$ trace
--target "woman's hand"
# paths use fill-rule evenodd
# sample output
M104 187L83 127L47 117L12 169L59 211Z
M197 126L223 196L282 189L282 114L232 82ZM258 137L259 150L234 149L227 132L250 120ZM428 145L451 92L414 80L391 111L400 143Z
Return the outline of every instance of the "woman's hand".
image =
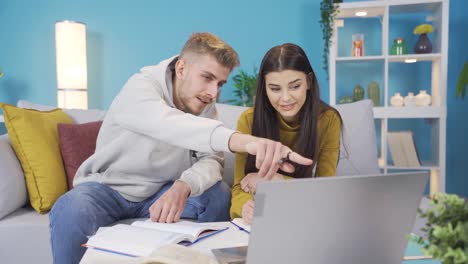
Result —
M249 200L243 205L242 210L242 217L245 222L250 225L252 222L254 210L254 202L253 200Z
M230 151L239 152L246 152L257 157L255 164L260 176L264 177L268 180L272 179L275 173L280 169L285 172L293 173L295 168L294 168L293 163L295 163L308 166L313 164L312 160L304 157L293 151L288 147L278 142L269 139L254 137L254 136L238 133L234 133L230 138L228 143Z
M248 193L255 194L256 192L256 187L258 182L267 181L266 177L261 177L258 173L254 172L248 174L241 180L240 184L243 191ZM273 181L276 180L282 180L284 179L283 175L277 173L276 172L271 180Z

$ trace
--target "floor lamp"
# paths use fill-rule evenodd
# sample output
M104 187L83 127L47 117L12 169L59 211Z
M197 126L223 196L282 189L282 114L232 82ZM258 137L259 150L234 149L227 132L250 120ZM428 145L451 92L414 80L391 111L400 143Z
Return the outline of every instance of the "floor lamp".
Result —
M62 108L88 109L87 86L87 67L86 44L86 24L79 22L65 20L56 22L55 27L56 49L57 82L58 106Z

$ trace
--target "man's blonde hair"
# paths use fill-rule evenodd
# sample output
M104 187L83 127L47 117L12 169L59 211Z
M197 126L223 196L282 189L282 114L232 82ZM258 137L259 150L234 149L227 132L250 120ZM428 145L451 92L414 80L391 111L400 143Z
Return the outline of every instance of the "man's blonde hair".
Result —
M237 52L229 45L221 39L213 34L204 32L202 33L193 33L187 41L184 46L181 52L180 57L182 58L187 57L191 54L198 55L211 55L216 59L218 63L227 68L231 70L238 66L239 66L239 60Z

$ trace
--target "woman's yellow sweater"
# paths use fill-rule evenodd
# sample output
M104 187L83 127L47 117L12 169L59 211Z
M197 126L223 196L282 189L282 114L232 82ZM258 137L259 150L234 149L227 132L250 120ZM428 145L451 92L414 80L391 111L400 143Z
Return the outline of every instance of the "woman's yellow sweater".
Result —
M319 151L316 171L316 175L320 177L325 176L335 176L340 144L341 126L341 121L339 115L334 111L330 109L321 114L317 123L318 135ZM247 157L247 153L236 153L235 159L234 178L234 183L232 189L232 196L230 214L231 218L241 217L242 206L251 198L250 194L243 191L240 186L241 181L245 175L244 170ZM278 115L279 119L280 133L280 142L296 151L295 146L296 138L298 134L299 126L293 127L289 125ZM238 131L245 134L252 134L252 128L254 108L250 108L242 113L238 121L237 128ZM293 178L284 176L289 179Z

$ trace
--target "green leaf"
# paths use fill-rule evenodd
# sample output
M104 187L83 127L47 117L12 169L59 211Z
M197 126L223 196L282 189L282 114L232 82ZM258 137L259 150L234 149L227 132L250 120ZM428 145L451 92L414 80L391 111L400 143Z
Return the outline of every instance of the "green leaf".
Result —
M258 77L258 72L256 67L254 67L254 71L252 75L243 70L239 70L237 74L232 77L234 83L234 87L236 88L233 92L238 99L231 102L237 105L248 106L252 106L253 102L253 97L256 93L256 84Z
M427 236L427 244L423 244L423 250L437 259L441 260L442 263L447 264L453 263L456 264L467 263L468 255L468 202L454 194L437 193L434 197L429 208L425 211L418 209L419 215L427 220L425 227L421 229ZM418 243L422 243L422 239L418 239Z

